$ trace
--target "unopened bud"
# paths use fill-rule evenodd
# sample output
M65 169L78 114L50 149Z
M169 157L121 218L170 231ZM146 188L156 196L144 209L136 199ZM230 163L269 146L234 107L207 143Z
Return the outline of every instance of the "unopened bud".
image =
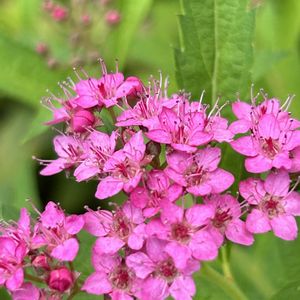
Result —
M71 271L65 267L61 267L61 268L51 271L47 282L49 287L54 290L61 292L63 292L69 289L72 285L74 281L74 277Z

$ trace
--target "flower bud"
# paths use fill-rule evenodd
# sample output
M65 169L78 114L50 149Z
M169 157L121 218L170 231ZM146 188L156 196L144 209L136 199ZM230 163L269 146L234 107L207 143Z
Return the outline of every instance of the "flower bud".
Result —
M106 13L105 18L106 22L110 25L115 25L119 23L121 18L120 13L116 10L111 10Z
M87 110L78 110L73 116L71 120L71 129L75 132L83 132L87 129L85 128L92 126L95 122L95 117L92 112L91 112Z
M48 50L48 48L46 44L41 42L37 43L37 44L35 49L38 54L43 55L47 54Z
M40 255L36 256L32 262L32 265L37 268L48 269L49 269L49 266L47 257L44 255Z
M58 5L53 8L51 16L52 16L53 20L58 21L58 22L66 20L68 16L68 10L65 8L61 6Z
M74 281L74 277L71 271L65 267L61 267L61 268L51 271L47 282L49 287L54 290L61 292L63 292L69 289L72 285Z

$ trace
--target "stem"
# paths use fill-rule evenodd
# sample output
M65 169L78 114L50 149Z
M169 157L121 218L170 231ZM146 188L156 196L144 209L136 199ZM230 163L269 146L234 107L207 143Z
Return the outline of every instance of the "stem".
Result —
M113 107L110 107L109 109L108 107L108 111L112 119L113 125L115 125L117 121L116 119L115 110L114 112Z
M77 278L74 283L74 285L72 289L71 294L68 296L67 300L69 300L73 299L73 298L76 294L80 292L80 288L78 284L78 278ZM74 267L72 262L69 262L69 266L71 271L72 271L73 274L74 272Z
M203 275L207 278L212 282L219 286L225 293L233 299L236 300L248 300L247 298L237 285L233 280L234 279L230 279L227 277L223 276L212 268L205 264L202 268Z
M45 282L44 280L40 278L27 273L25 273L25 278L28 280L39 283L45 283Z
M221 249L222 267L223 272L225 277L229 280L234 281L234 279L231 271L230 266L228 259L228 254L226 246L223 246Z

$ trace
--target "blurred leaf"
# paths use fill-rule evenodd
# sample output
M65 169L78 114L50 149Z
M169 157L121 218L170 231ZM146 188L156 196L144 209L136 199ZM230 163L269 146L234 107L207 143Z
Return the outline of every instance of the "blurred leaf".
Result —
M79 300L101 300L105 298L102 296L96 295L92 295L82 292L81 292L75 296L74 299Z
M289 299L292 300L300 299L300 281L296 281L296 282L291 283L282 288L282 289L270 298L270 300L285 300Z
M140 1L132 0L122 0L120 9L122 18L120 23L117 29L112 32L112 47L108 47L108 49L114 49L114 53L119 61L119 65L121 69L125 63L125 61L129 48L130 44L133 42L133 38L142 21L143 21L148 12L151 7L152 0L138 0Z
M3 300L10 300L11 298L11 297L4 288L1 288L0 291L0 299Z
M181 49L175 51L176 73L179 86L187 91L192 93L193 97L199 97L202 90L206 90L206 98L208 103L214 103L219 95L225 98L235 98L238 91L242 96L249 90L251 80L252 54L252 41L254 26L254 11L248 11L248 0L182 0L183 15L180 16L181 41Z
M34 51L24 47L1 34L0 35L0 63L1 67L0 80L0 92L1 92L27 104L35 108L39 107L40 103L40 98L44 95L47 88L55 82L66 78L65 72L50 70L47 66L42 58L37 55Z

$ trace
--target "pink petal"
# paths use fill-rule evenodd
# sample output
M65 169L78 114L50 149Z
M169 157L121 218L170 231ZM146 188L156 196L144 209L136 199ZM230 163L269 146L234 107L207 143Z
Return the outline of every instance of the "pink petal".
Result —
M151 219L151 220L146 226L146 233L150 236L156 236L162 239L166 239L168 235L168 228L162 223L160 219Z
M187 209L185 215L187 222L191 225L196 227L205 225L214 215L214 210L212 206L208 205L197 204L190 207L192 208Z
M65 220L65 216L63 211L62 210L58 205L51 201L46 205L46 207L44 211L41 215L40 219L42 223L43 226L51 228L55 228L63 224Z
M291 192L289 195L282 200L285 212L288 214L290 214L296 216L300 216L300 194L297 192Z
M238 219L231 221L227 226L225 233L226 237L233 242L244 245L249 245L253 244L254 240L253 236L246 228L246 226L244 222Z
M210 172L216 170L221 159L221 149L216 147L206 147L206 148L198 150L195 156L195 159L198 166L202 166L205 170L210 171Z
M191 251L187 246L179 244L180 243L175 242L171 242L167 244L165 248L165 252L169 254L172 257L176 267L180 269L184 269L186 267L187 263L187 262L191 257Z
M257 209L253 209L248 215L246 221L246 229L253 233L264 233L270 231L271 229L270 223L268 217L261 211Z
M128 245L131 249L138 250L142 248L144 243L145 237L145 231L146 223L145 225L144 223L139 225L133 230L135 231L131 234L130 235L128 239Z
M97 248L98 253L110 254L114 254L122 248L125 244L122 240L116 237L99 237L96 242L95 245L96 250Z
M140 224L144 222L144 218L141 209L136 207L129 202L127 202L122 206L122 210L123 212L130 221L135 224Z
M101 180L97 187L97 191L96 192L95 197L99 199L105 199L117 194L118 193L121 191L124 185L124 184L120 179L116 179L110 176L107 177Z
M126 259L126 263L128 267L133 269L136 275L140 278L144 279L151 273L155 270L155 266L151 259L144 253L142 252L136 252L136 253L129 255Z
M279 123L275 116L271 114L266 114L262 116L259 121L258 126L259 135L263 137L263 138L267 138L278 139L280 134L280 128Z
M240 182L239 187L239 191L243 198L249 203L253 205L257 205L265 195L266 193L264 186L264 182L262 180L254 178L247 178L249 179Z
M112 288L111 284L108 280L106 273L102 272L95 272L87 278L82 287L81 290L85 291L89 294L101 295L104 294L111 292Z
M54 248L51 253L51 256L61 261L72 261L76 258L79 248L79 244L76 238L71 238L65 241L61 244Z
M66 168L66 164L65 159L62 158L58 158L50 163L44 168L40 171L40 174L44 176L50 176L58 173L62 171Z
M264 184L266 191L271 195L278 196L282 197L287 195L289 189L290 181L290 180L288 172L283 170L280 170L276 173L270 173L267 177Z
M294 217L292 216L284 215L280 215L270 220L271 225L275 235L280 238L284 239L285 240L292 240L296 239L298 231L297 224Z
M161 240L155 237L151 237L147 239L146 244L146 251L151 260L154 262L162 261L168 257L164 251L165 248L167 244L167 241L165 240Z
M141 300L163 300L167 298L169 294L169 290L167 282L161 278L155 277L149 277L142 283Z
M243 136L234 141L233 140L230 144L235 151L246 156L254 156L258 153L256 148L252 137L250 136Z
M74 235L80 232L84 225L84 220L83 216L77 215L71 215L67 217L65 223L65 228L68 233L72 235Z
M39 289L30 283L23 283L23 285L18 289L13 292L12 295L13 300L40 300L40 294Z
M204 145L208 143L212 140L213 136L212 134L206 132L200 131L195 131L197 132L193 132L189 137L189 145L194 146L199 146Z
M99 236L103 236L107 235L110 229L111 224L112 220L112 216L111 212L107 211L101 211L96 215L96 213L88 212L83 215L85 223L84 228L87 231L91 234L98 237ZM101 217L102 212L103 212L103 216L101 219Z
M262 173L268 171L272 168L272 160L265 157L261 155L257 155L257 156L249 158L246 158L245 163L245 167L248 172L255 173Z
M196 196L202 196L210 194L212 192L212 188L211 186L208 182L204 182L198 185L187 187L187 191L192 194Z
M273 162L273 167L277 168L278 169L283 167L284 168L288 170L292 167L292 161L289 156L289 153L286 151L284 152L279 153L274 157Z
M21 208L19 221L18 222L18 226L23 232L24 233L28 235L30 234L30 216L27 209L25 208Z
M192 300L194 295L195 295L196 291L195 283L191 277L179 277L174 280L174 281L170 287L169 292L170 290L170 293L174 299L187 300Z
M209 176L209 184L211 185L213 194L214 193L220 193L224 191L230 187L233 184L234 180L234 176L230 173L222 169L218 169L215 171L210 173Z
M251 122L246 120L237 120L230 124L229 129L233 134L245 133L249 130L251 126Z
M210 234L206 231L202 230L200 230L194 234L189 244L189 248L192 250L192 254L195 259L202 260L213 260L217 257L218 253L218 249Z
M159 143L165 144L169 144L172 142L172 138L170 133L162 129L153 129L155 130L151 130L145 134L149 139Z
M183 174L181 173L177 173L179 172L170 167L167 167L165 170L165 172L169 178L176 182L178 185L182 186L186 186L187 184L187 183Z
M14 291L18 289L22 286L24 279L24 273L22 268L20 268L16 270L12 276L7 279L6 284L5 284L7 289L11 291Z
M130 194L130 200L134 206L140 208L144 208L146 207L148 202L151 199L146 188L142 187L136 187Z
M126 143L123 149L123 151L127 154L125 155L129 155L136 161L140 161L143 159L146 147L144 143L143 134L142 136L142 131L140 130L132 136L128 142L129 143Z
M232 103L232 108L233 112L238 119L243 119L251 121L251 112L252 110L251 105L245 102L239 101L237 101Z
M77 182L85 181L95 176L99 173L99 167L94 165L89 165L89 162L85 161L82 163L75 169L74 174L75 177Z

